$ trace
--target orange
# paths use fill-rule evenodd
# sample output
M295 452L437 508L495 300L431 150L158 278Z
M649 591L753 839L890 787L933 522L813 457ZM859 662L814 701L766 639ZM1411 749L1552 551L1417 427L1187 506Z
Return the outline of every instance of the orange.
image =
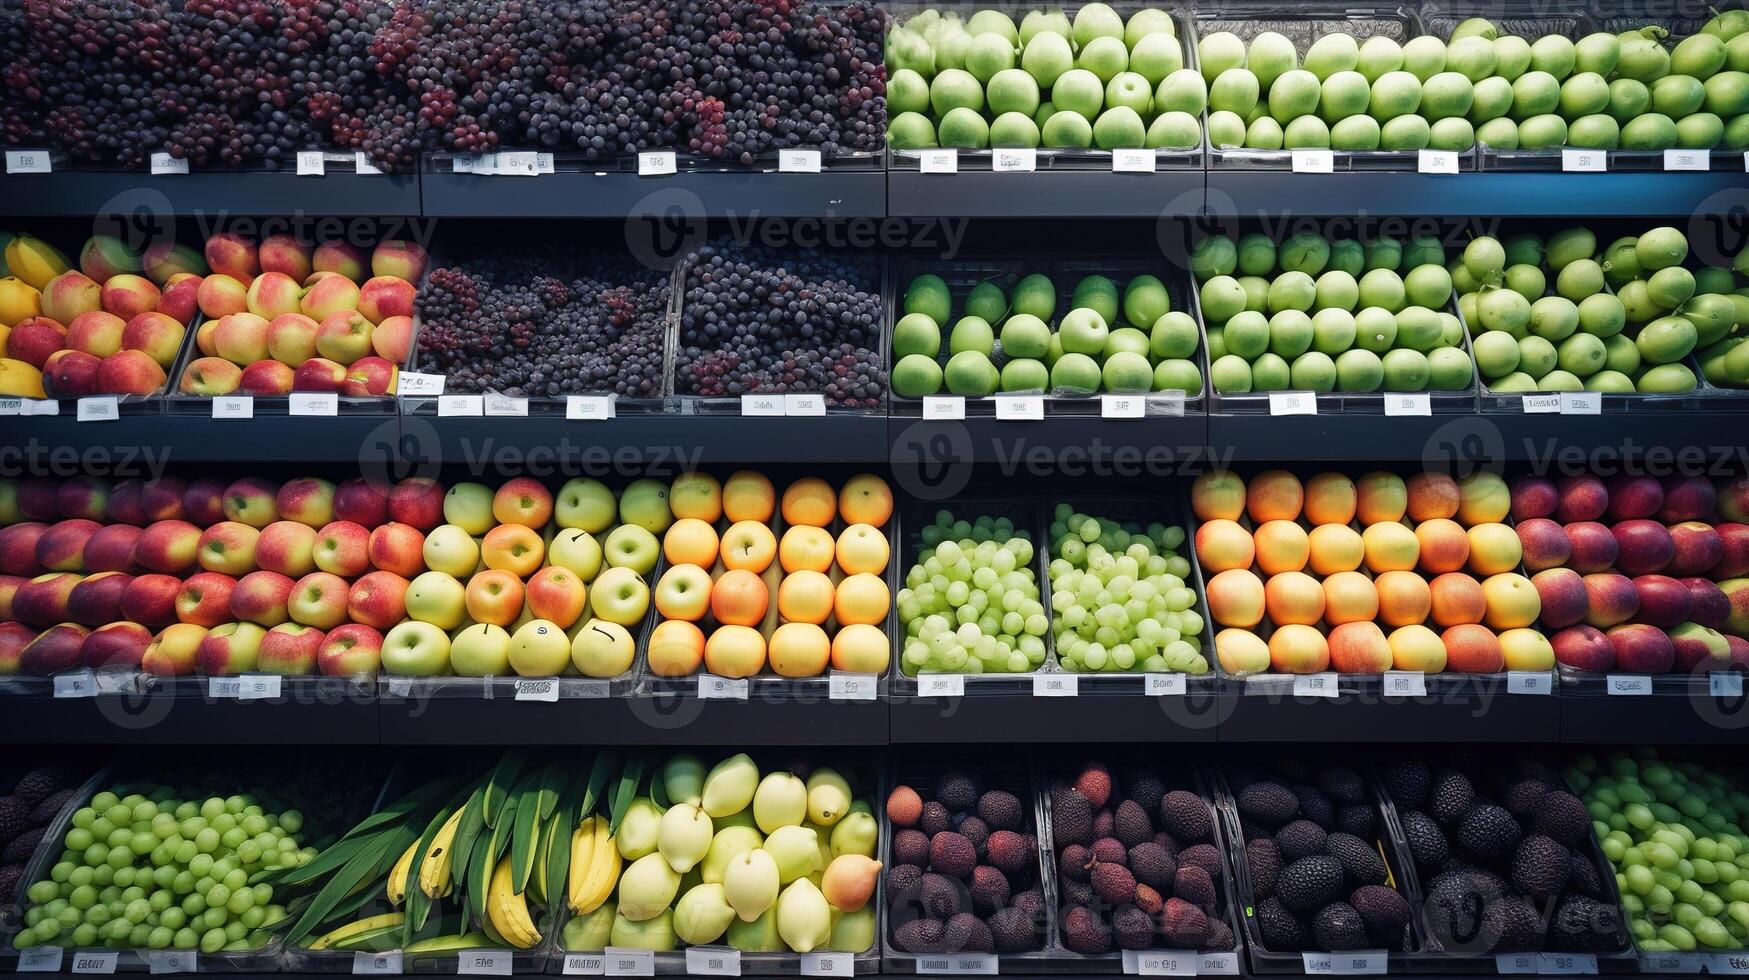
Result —
M749 520L762 522L769 521L775 511L775 491L769 479L762 474L752 471L743 470L732 474L722 489L722 514L733 522Z
M745 677L758 673L764 666L766 657L765 640L757 630L742 625L724 625L715 630L706 642L703 655L706 668L712 674L730 678Z
M887 636L879 627L867 624L852 624L840 628L831 643L831 664L836 669L849 672L879 674L884 673L890 660L891 650Z
M825 527L831 523L836 515L836 496L825 480L817 477L805 477L791 484L783 493L781 503L781 512L786 523Z
M791 573L784 578L778 588L778 614L787 622L823 624L832 613L835 599L835 588L830 578L821 572L805 569Z
M866 473L851 477L838 494L838 511L846 521L866 524L879 528L889 520L893 510L893 496L885 481L878 474Z
M829 571L835 558L835 544L829 532L821 528L807 525L794 525L785 531L778 548L779 561L785 572L793 572L806 569L821 572Z
M824 630L813 623L791 622L779 626L773 633L769 641L767 655L773 671L781 676L792 677L809 677L823 674L830 658L831 644Z
M840 625L859 624L879 624L887 618L889 604L889 593L885 582L878 576L866 572L848 577L838 584L834 606L834 613Z
M681 620L667 620L660 623L652 630L647 645L647 659L651 671L661 676L684 676L697 671L703 659L706 642L703 632L693 623Z
M711 593L711 613L718 622L731 625L750 626L761 621L765 615L769 601L769 591L761 578L752 572L738 569L727 572L714 583Z
M709 523L697 518L683 518L676 521L664 534L663 545L664 555L671 564L692 564L707 568L715 563L718 552L718 537L715 530Z

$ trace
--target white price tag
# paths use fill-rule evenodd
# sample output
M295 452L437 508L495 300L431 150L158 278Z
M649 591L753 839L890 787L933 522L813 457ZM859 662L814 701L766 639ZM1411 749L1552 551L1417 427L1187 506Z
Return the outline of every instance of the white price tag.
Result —
M919 974L944 974L995 975L999 973L999 960L995 954L983 954L963 953L955 954L920 956L915 960L915 971Z
M64 951L61 947L47 946L26 948L20 953L16 968L18 972L60 972L63 960Z
M1144 418L1147 407L1147 400L1142 395L1121 395L1105 394L1101 396L1101 418L1130 419Z
M96 677L91 669L82 669L56 675L52 680L52 696L57 699L68 698L83 698L94 697L97 692Z
M152 153L149 159L149 171L151 175L185 175L189 173L189 165L187 160L183 158L176 158L165 152Z
M598 396L568 395L566 401L566 419L571 420L606 420L615 418L615 396Z
M253 418L253 396L215 396L212 402L211 417L215 419L223 419L244 420Z
M1384 412L1385 416L1431 416L1430 394L1425 392L1411 392L1409 393L1387 393L1383 396Z
M355 952L351 972L356 975L398 975L402 973L403 955L399 950L376 953L361 951Z
M462 975L507 976L512 973L513 963L513 953L506 949L476 949L463 951L458 954L457 972Z
M549 152L541 152L536 154L538 166L538 173L542 175L551 175L556 173L556 164L554 154Z
M559 681L555 678L520 678L516 680L515 701L557 702L559 698Z
M817 951L801 955L800 964L800 972L801 976L826 977L853 977L855 972L854 954L842 952L831 952Z
M1745 172L1749 172L1749 151L1744 151L1744 166Z
M569 953L564 956L562 971L564 975L574 975L599 976L605 974L605 955L601 953Z
M1409 697L1422 697L1426 695L1425 673L1420 671L1386 670L1383 675L1383 693L1388 696Z
M367 153L363 151L354 151L354 165L355 173L361 175L380 175L384 172L374 165Z
M445 395L438 398L437 413L439 417L479 417L484 415L484 400L482 395Z
M1291 169L1295 173L1329 174L1333 172L1333 152L1328 149L1298 149L1291 151Z
M709 674L700 674L698 678L697 697L703 699L747 700L749 691L749 682L747 678L727 678Z
M1743 679L1743 674L1735 672L1716 672L1709 673L1709 693L1715 697L1742 697L1744 692Z
M1156 150L1149 148L1128 148L1126 149L1113 149L1112 154L1112 172L1153 173L1157 169Z
M1647 952L1640 955L1640 970L1645 973L1700 974L1705 964L1706 954L1673 952Z
M0 417L17 416L28 414L25 410L24 399L16 397L0 398Z
M1418 172L1423 174L1456 175L1459 171L1459 160L1457 152L1448 150L1423 149L1418 152Z
M741 959L739 950L729 948L704 946L705 947L688 947L685 951L686 974L693 976L722 976L739 977L741 973Z
M1178 950L1148 950L1144 951L1124 950L1122 954L1122 969L1125 974L1145 976L1198 976L1198 956L1194 951Z
M1175 417L1182 418L1185 413L1186 394L1182 393L1171 394L1151 395L1145 399L1146 415L1156 417Z
M652 950L609 947L605 950L605 976L654 976L654 954Z
M1738 952L1720 953L1704 954L1708 972L1713 974L1734 975L1749 975L1749 954Z
M777 417L785 414L785 400L782 394L766 393L768 394L746 394L741 397L741 415L747 417Z
M399 395L439 395L444 391L445 376L440 374L409 372L404 371L399 373L397 391Z
M404 676L390 676L387 680L387 689L391 697L407 697L411 695L413 687L412 679Z
M918 677L918 693L920 697L959 697L965 694L965 675L955 674L923 674Z
M296 155L296 175L301 176L325 176L325 155L322 151L317 150L313 151L299 151Z
M94 673L97 695L132 693L136 691L139 674L126 670L105 669Z
M1558 414L1561 410L1561 398L1559 393L1540 393L1538 394L1523 394L1521 404L1523 414Z
M603 699L610 696L610 682L605 679L577 679L573 678L560 681L560 696L566 698L591 699Z
M823 395L818 393L792 393L783 395L784 411L785 416L814 417L821 417L827 414Z
M321 393L305 393L293 392L288 397L288 415L295 416L328 417L336 416L338 411L338 397L336 393L329 392Z
M779 160L778 171L784 173L821 173L821 152L816 149L785 149L779 151Z
M208 685L208 697L214 699L236 699L240 697L241 681L239 677L210 677Z
M488 416L509 417L526 417L528 413L528 398L494 394L484 396L484 414Z
M451 166L451 174L475 174L481 161L481 156L473 154L457 154L452 157Z
M1516 953L1514 954L1499 954L1495 956L1496 966L1496 972L1503 975L1518 975L1533 974L1537 972L1538 955L1534 953Z
M1034 395L995 395L994 399L995 409L995 418L999 421L1038 421L1043 419L1043 397Z
M676 154L672 151L653 151L638 153L638 175L643 176L659 176L672 175L676 173Z
M1182 673L1151 673L1144 675L1144 695L1151 697L1183 695L1187 692L1186 676Z
M230 698L244 701L279 698L281 694L282 680L280 675L249 674L235 677L214 677L209 680L209 694L213 699Z
M957 173L957 149L929 149L917 152L920 173L952 174Z
M119 403L116 395L78 398L76 420L80 422L115 421L119 418Z
M531 151L504 151L497 154L495 175L522 176L532 177L540 175L539 153Z
M198 973L198 953L193 950L157 950L144 953L151 974Z
M1539 953L1538 975L1595 975L1598 971L1595 955L1574 953Z
M1033 697L1078 697L1078 676L1070 673L1061 674L1036 674L1033 678Z
M1601 413L1602 392L1586 391L1582 392L1558 392L1560 403L1559 412L1564 415L1597 415Z
M1036 148L998 148L993 151L992 168L994 172L1034 172L1036 168Z
M1606 693L1610 695L1628 696L1647 695L1652 694L1652 682L1650 676L1640 675L1623 675L1611 674L1606 677Z
M1279 391L1269 393L1268 398L1269 408L1271 416L1306 415L1317 415L1317 399L1315 391Z
M1604 150L1581 149L1563 149L1561 153L1562 159L1562 171L1567 172L1607 172L1607 154Z
M878 676L870 673L850 673L833 671L829 676L829 700L838 701L872 701L876 699Z
M43 174L52 172L51 156L48 150L33 149L6 151L5 156L6 173L11 174Z
M1508 694L1548 695L1553 692L1553 677L1551 673L1540 671L1507 671L1507 690Z
M1388 973L1388 954L1384 951L1345 951L1336 953L1322 952L1307 952L1302 954L1305 973L1327 975L1382 975Z
M965 419L965 399L961 396L924 396L923 401L923 418L936 421L961 420Z
M1668 171L1706 171L1710 169L1710 151L1699 149L1665 149L1663 153L1663 170Z
M1199 976L1239 976L1238 955L1235 951L1213 951L1200 953L1198 963Z
M47 416L58 416L60 412L60 403L58 399L48 398L44 399L22 399L22 407L19 414L24 415Z
M1292 694L1297 697L1318 697L1333 698L1339 695L1338 675L1332 672L1310 674L1294 676Z
M77 974L113 974L116 969L118 955L117 951L75 951L72 957L71 972Z

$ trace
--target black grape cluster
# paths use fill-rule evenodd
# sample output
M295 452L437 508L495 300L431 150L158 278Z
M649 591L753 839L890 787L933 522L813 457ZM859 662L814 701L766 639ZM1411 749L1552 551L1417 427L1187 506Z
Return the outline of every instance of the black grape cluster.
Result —
M878 271L871 262L813 250L783 252L725 241L706 243L687 258L682 313L676 357L675 393L727 398L755 392L820 392L830 405L878 408L888 383L880 355L881 306Z
M422 323L416 355L417 371L446 375L446 390L500 393L525 397L561 397L568 394L613 393L630 399L661 395L670 276L667 270L654 270L623 257L531 248L448 264L433 270L418 298Z

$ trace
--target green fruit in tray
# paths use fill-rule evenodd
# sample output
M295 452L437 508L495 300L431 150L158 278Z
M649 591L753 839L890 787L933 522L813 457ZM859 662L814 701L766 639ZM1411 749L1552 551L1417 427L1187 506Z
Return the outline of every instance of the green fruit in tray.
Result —
M1043 638L1049 626L1040 597L1030 537L1007 518L980 517L974 522L955 519L951 512L941 511L918 535L921 545L896 602L904 632L902 668L910 677L924 671L957 673L1030 672L1043 664L1047 650Z

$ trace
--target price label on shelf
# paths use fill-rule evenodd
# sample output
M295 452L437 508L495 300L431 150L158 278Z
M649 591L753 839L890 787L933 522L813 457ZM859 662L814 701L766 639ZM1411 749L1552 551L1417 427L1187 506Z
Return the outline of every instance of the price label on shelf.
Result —
M1297 697L1317 697L1334 698L1339 695L1338 674L1331 672L1297 675L1293 681L1292 694Z
M996 954L951 954L941 955L919 956L915 962L915 973L922 974L995 975L999 973L999 960Z
M558 678L517 678L514 700L519 701L555 702L559 700L560 686Z
M380 175L385 173L373 163L368 154L363 151L355 151L353 159L355 173L361 175Z
M154 950L143 953L151 974L198 973L198 953L193 950Z
M1279 391L1269 393L1268 400L1270 415L1275 416L1304 415L1317 415L1317 399L1315 391Z
M917 152L920 173L955 174L958 170L958 157L956 149L930 149Z
M39 946L26 949L20 952L16 968L18 972L61 972L64 952L62 947L48 946Z
M1604 150L1574 149L1561 150L1562 162L1562 171L1567 172L1607 172L1607 154Z
M1627 675L1611 674L1606 677L1606 692L1610 695L1629 696L1648 695L1652 693L1652 682L1650 677L1645 675Z
M398 373L397 393L401 395L432 396L439 395L443 392L445 384L445 376L441 374L410 372L403 371Z
M965 400L963 396L924 396L923 401L923 419L936 421L965 420Z
M1298 149L1291 151L1291 168L1294 173L1329 174L1333 172L1333 151L1326 149Z
M1117 419L1138 419L1145 417L1147 406L1146 398L1141 395L1121 395L1105 394L1100 396L1101 402L1101 417Z
M152 153L149 159L149 173L154 176L165 175L187 175L189 171L189 162L184 158L177 158L166 152Z
M822 977L852 977L855 973L854 954L843 952L829 952L817 951L801 955L799 971L801 976Z
M562 971L563 975L599 976L605 974L605 953L569 953L564 956Z
M741 973L741 955L739 950L730 948L706 946L686 947L685 954L686 974L693 976L720 976L739 977Z
M1538 956L1534 953L1518 953L1514 954L1499 954L1495 956L1496 966L1496 972L1502 975L1532 975L1537 972Z
M638 175L643 176L661 176L672 175L677 172L676 157L674 151L650 151L638 153Z
M1431 395L1426 392L1411 392L1409 393L1386 393L1383 398L1385 416L1431 416Z
M1302 954L1304 973L1323 975L1382 975L1388 973L1388 953L1381 951L1309 952Z
M654 976L654 954L651 950L609 947L605 948L605 976Z
M479 417L484 415L484 401L481 395L462 395L452 394L438 397L437 411L438 417Z
M351 972L356 975L400 975L403 971L403 956L400 950L376 953L361 951L355 952Z
M785 149L779 151L778 171L782 173L820 173L822 168L821 153L818 149Z
M336 393L301 393L293 392L288 397L288 414L292 416L330 417L338 415L338 397Z
M326 161L325 154L319 150L311 151L298 151L296 155L296 175L301 176L313 176L320 177L325 176L325 167Z
M215 419L253 419L253 396L217 396L212 399L211 417Z
M1538 957L1538 975L1594 975L1598 973L1596 958L1593 954L1561 953L1541 953Z
M1601 413L1602 392L1584 391L1586 392L1559 392L1560 415L1597 415Z
M995 395L995 416L998 421L1040 421L1044 417L1042 396L1033 395Z
M209 696L214 699L233 699L242 701L271 699L280 697L282 676L254 674L231 677L214 677L209 679Z
M58 416L60 412L60 403L58 399L47 398L45 399L23 399L20 415L48 416Z
M1522 395L1521 407L1524 414L1558 414L1561 409L1561 398L1559 393L1539 393Z
M1418 172L1423 174L1446 175L1456 175L1459 171L1459 158L1457 152L1448 150L1421 149L1418 153Z
M451 174L475 174L479 172L479 168L483 165L483 155L460 153L451 156Z
M1123 950L1122 955L1122 969L1125 974L1144 976L1199 976L1197 952L1184 950Z
M1545 671L1507 671L1507 693L1512 694L1537 695L1550 695L1553 691L1553 674Z
M1145 696L1154 697L1184 695L1187 690L1186 676L1182 673L1150 673L1144 675L1143 691Z
M783 394L767 393L765 394L746 394L741 396L741 415L745 417L782 417L785 413L785 402Z
M1388 696L1409 697L1422 697L1426 695L1425 673L1420 671L1387 670L1383 675L1383 693Z
M701 699L747 700L749 691L749 678L727 678L709 674L700 674L697 683L697 697Z
M476 949L463 951L458 954L457 973L463 975L492 976L508 976L513 972L513 955L510 950L500 949Z
M115 395L78 398L76 409L76 421L83 422L116 421L119 417L119 402Z
M1154 417L1183 417L1185 413L1186 394L1182 392L1173 391L1167 393L1147 396L1145 402L1147 415Z
M560 681L560 696L564 698L591 699L604 699L610 696L611 692L610 682L605 679L588 679L571 678Z
M1705 955L1697 953L1663 952L1642 952L1640 966L1643 973L1700 974L1705 964Z
M998 148L993 151L992 168L994 172L1034 172L1036 168L1036 150L1032 148Z
M55 675L52 680L52 696L57 699L87 698L97 696L97 685L94 672L88 668Z
M826 413L823 395L816 393L796 393L783 395L784 411L785 416L810 417L823 417Z
M1735 672L1726 672L1717 671L1709 673L1709 693L1715 697L1742 697L1744 691L1743 674Z
M9 417L30 414L24 410L24 399L17 397L0 398L0 417Z
M1200 954L1198 964L1199 976L1239 976L1238 955L1235 951L1213 951Z
M494 173L498 175L535 177L541 175L540 154L532 151L503 151L496 154Z
M1073 674L1038 674L1033 676L1033 697L1074 697L1078 695L1078 677Z
M918 692L920 697L959 697L965 694L965 675L953 674L923 674L918 677Z
M528 398L494 394L484 396L484 414L488 416L507 417L526 417L528 413Z
M53 172L50 151L39 149L11 150L5 153L6 173L11 174L44 174Z
M605 396L569 395L566 400L566 416L568 420L602 421L615 418L615 396Z
M77 951L73 954L70 972L77 974L113 974L116 970L118 951Z
M1112 171L1123 173L1154 173L1157 168L1157 152L1151 148L1127 148L1112 150Z
M851 673L834 671L829 676L829 700L838 701L873 701L876 697L878 682L877 675L870 673Z
M1706 966L1709 973L1723 975L1749 975L1749 955L1738 952L1731 953L1720 953L1704 954Z
M1665 149L1663 153L1663 170L1668 171L1706 171L1710 169L1710 151L1701 149Z

